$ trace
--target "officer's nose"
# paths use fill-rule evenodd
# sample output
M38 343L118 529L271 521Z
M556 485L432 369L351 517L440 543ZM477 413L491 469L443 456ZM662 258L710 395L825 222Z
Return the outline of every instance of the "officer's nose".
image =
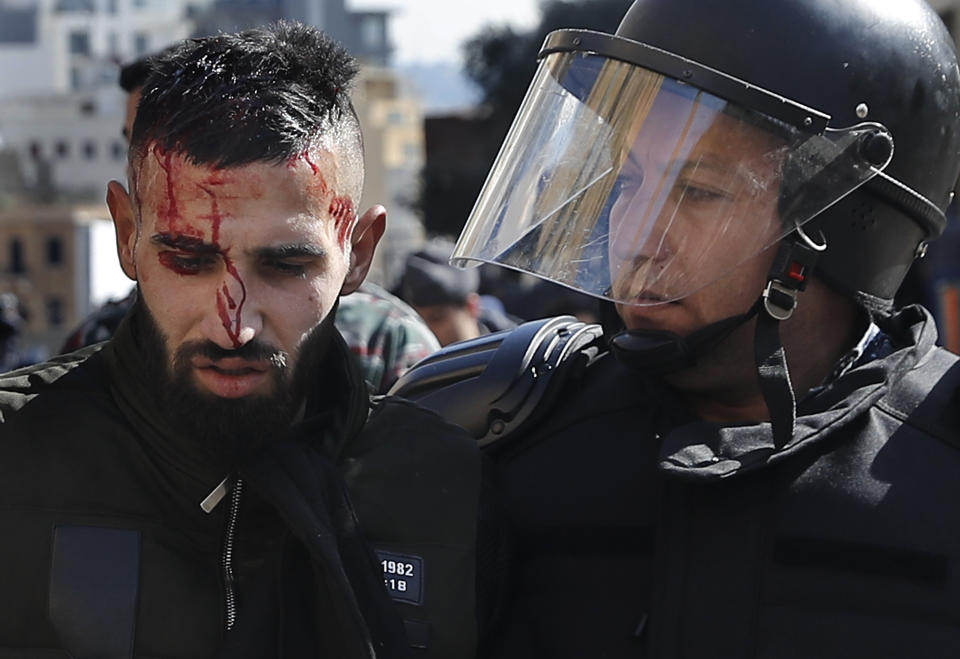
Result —
M214 308L207 314L206 333L209 339L224 349L237 349L255 339L261 332L263 325L261 310L257 299L243 275L237 268L231 265L226 271L215 292Z
M619 262L654 263L666 261L672 254L677 231L675 207L668 203L668 198L664 195L651 194L646 188L646 184L630 197L615 205L611 212L612 244L612 253Z

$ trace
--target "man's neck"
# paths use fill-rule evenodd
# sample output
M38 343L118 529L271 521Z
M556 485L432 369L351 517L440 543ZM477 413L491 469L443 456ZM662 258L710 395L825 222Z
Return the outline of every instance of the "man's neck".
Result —
M700 364L679 374L669 376L667 380L680 394L688 409L702 419L732 425L768 421L770 417L759 383L754 353L755 323L751 322L734 333ZM850 301L820 285L801 296L800 304L792 318L779 324L780 338L786 353L791 382L797 401L826 379L843 356L856 345L866 330L869 321Z

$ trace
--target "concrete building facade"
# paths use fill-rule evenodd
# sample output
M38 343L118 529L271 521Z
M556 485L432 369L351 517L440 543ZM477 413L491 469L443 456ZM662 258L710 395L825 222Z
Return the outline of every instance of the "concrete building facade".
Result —
M102 274L116 263L109 215L102 201L107 180L125 179L126 145L120 132L126 97L117 85L118 65L158 50L185 36L251 27L283 17L316 25L343 43L363 64L353 96L365 137L367 174L362 209L379 202L388 208L388 230L370 278L388 285L402 258L422 242L421 222L408 205L423 161L423 118L418 99L411 97L387 65L391 48L387 35L388 11L351 12L338 0L0 0L0 183L0 292L15 292L29 313L24 343L39 350L56 350L67 330L108 297L121 297L127 284L116 265L111 274Z
M347 8L344 0L214 0L206 10L198 11L196 17L195 36L203 36L220 30L233 31L253 27L281 19L293 20L314 26L330 34L346 47L354 56L368 64L387 67L392 49L387 32L389 12L385 10L375 10L353 11Z
M24 181L42 199L95 199L101 196L106 181L124 176L125 146L119 131L124 109L124 94L116 87L118 64L158 49L179 38L187 37L192 29L187 0L0 0L0 70L0 134L6 147L18 155Z
M112 226L100 205L70 207L35 205L0 211L0 291L15 293L27 315L21 342L26 352L37 357L42 357L58 348L71 328L78 324L94 307L110 298L120 297L131 284L122 278L112 241Z
M369 278L389 288L396 284L407 255L420 247L424 239L423 224L411 206L419 185L418 179L425 162L423 112L419 99L407 92L395 72L382 67L365 66L358 77L353 98L364 135L365 181L360 206L364 210L375 204L383 204L388 210L387 232L379 245Z

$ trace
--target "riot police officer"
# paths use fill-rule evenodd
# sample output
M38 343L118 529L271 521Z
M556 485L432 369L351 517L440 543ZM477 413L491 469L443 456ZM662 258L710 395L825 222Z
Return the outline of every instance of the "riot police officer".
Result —
M957 358L938 348L931 315L921 307L892 309L892 298L912 261L942 232L960 168L960 75L952 41L937 15L920 0L635 0L614 35L571 29L548 34L531 88L452 257L456 264L488 262L537 275L606 300L602 332L559 320L442 351L397 388L471 428L497 462L515 537L508 601L501 612L496 657L956 657L960 652L960 425Z

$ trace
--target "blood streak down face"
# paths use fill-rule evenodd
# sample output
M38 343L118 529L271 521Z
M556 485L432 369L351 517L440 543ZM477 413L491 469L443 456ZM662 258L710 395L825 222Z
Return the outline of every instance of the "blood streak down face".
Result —
M337 240L342 249L349 250L349 242L350 232L356 221L356 211L352 199L348 196L331 193L324 177L318 166L312 159L309 151L304 151L300 156L290 159L287 164L288 168L296 169L301 161L307 164L314 174L315 179L310 185L310 193L320 198L330 198L328 211L337 229Z
M294 366L305 338L330 313L348 271L351 236L357 220L351 196L356 191L348 176L341 176L340 158L333 152L318 147L282 164L256 163L225 169L191 163L185 156L151 145L139 161L133 179L137 191L133 203L138 220L136 233L130 239L132 261L143 299L164 338L171 364L189 362L197 388L223 398L273 394L289 376L284 371ZM202 346L211 344L230 352L213 359ZM258 349L244 351L251 343Z

